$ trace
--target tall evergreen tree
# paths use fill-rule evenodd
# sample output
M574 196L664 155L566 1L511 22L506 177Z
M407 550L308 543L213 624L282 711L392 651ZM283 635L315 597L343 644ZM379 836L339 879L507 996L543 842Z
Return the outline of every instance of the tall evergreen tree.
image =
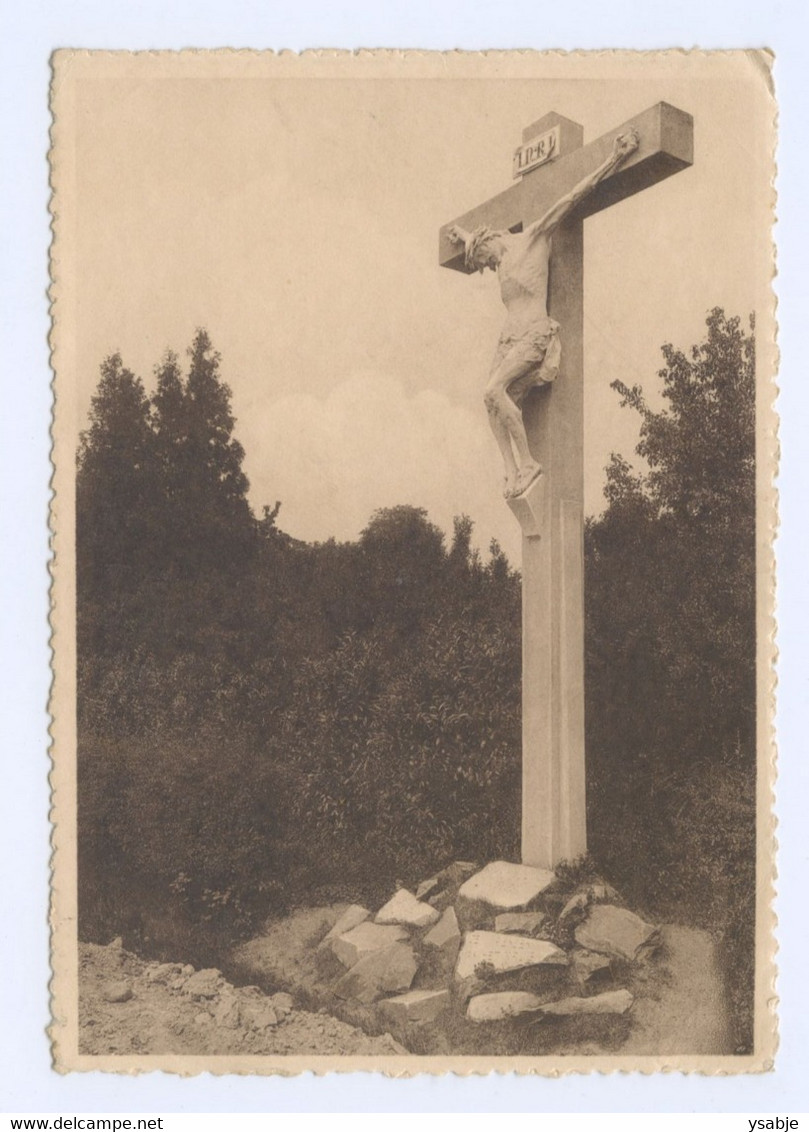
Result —
M183 380L176 355L168 353L157 370L157 389L153 399L155 432L162 472L164 496L169 520L170 558L184 572L210 566L225 569L232 560L246 552L254 540L256 527L247 499L248 481L242 469L244 450L233 434L235 420L230 409L231 390L219 377L220 354L213 350L207 331L199 329L188 351L190 366L187 379Z
M154 437L150 426L149 405L141 380L124 367L120 355L116 353L102 362L100 382L91 403L89 428L81 434L78 458L77 491L77 562L80 588L97 594L108 588L116 591L131 584L143 567L158 519L156 514L158 469Z

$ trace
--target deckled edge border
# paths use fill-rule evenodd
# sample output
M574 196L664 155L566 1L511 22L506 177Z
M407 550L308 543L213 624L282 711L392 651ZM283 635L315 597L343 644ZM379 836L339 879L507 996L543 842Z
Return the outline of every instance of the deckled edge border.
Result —
M53 404L51 417L50 598L51 692L49 702L51 816L50 984L51 1022L48 1028L54 1068L61 1073L103 1071L136 1075L159 1070L181 1075L281 1075L374 1072L397 1078L450 1073L460 1076L515 1073L555 1078L584 1073L695 1073L708 1076L728 1076L772 1070L778 1045L775 895L777 841L775 708L777 680L775 541L778 529L778 494L776 486L780 453L776 407L779 352L777 344L776 246L771 232L776 221L777 141L778 112L773 83L774 54L765 49L742 51L659 50L435 51L383 49L281 51L225 48L197 51L97 51L62 48L51 56L49 164L51 245L49 251L50 355ZM68 302L69 288L62 289L60 267L69 238L59 209L60 183L64 193L66 147L58 111L65 98L69 64L78 57L195 60L212 57L343 61L370 57L396 60L441 58L449 66L483 58L495 64L516 57L533 60L619 57L625 62L697 55L745 57L764 79L771 106L771 219L769 247L772 269L757 326L756 588L757 600L757 844L755 1040L753 1055L709 1057L682 1056L570 1058L559 1064L559 1058L416 1058L414 1067L399 1056L379 1058L161 1055L128 1058L124 1068L119 1058L78 1055L78 1002L76 980L67 973L78 966L75 859L70 870L70 897L62 881L76 844L75 717L69 721L72 764L65 763L66 725L57 701L75 696L75 606L63 613L74 586L73 541L66 533L74 521L75 454L60 452L58 434L63 405L72 404L70 388L64 385L65 326L59 310ZM72 844L65 835L66 825L71 828Z

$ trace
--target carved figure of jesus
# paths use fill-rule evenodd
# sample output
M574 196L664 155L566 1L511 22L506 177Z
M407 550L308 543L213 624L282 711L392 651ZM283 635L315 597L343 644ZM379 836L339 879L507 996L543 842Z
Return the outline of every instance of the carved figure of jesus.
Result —
M547 305L552 233L581 201L637 148L640 140L635 130L616 137L610 157L559 200L541 218L519 233L481 227L470 233L455 225L447 232L451 241L464 244L466 265L482 272L489 268L497 273L507 317L496 348L484 397L490 424L505 463L505 498L520 496L541 474L542 468L531 455L520 408L529 389L553 382L558 374L561 358L558 323L548 316Z

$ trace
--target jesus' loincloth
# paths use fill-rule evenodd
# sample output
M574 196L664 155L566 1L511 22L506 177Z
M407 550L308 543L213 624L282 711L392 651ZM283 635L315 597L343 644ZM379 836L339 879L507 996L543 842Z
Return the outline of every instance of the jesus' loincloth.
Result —
M539 324L517 333L506 328L499 338L492 369L496 369L504 362L524 364L525 369L507 388L508 396L520 407L528 391L533 387L553 382L558 375L561 359L561 344L559 338L559 323L547 317Z

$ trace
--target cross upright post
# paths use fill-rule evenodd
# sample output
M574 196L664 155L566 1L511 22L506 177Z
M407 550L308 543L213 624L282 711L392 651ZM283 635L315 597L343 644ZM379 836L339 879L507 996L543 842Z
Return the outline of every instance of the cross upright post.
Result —
M617 136L635 130L641 142L625 163L599 183L555 231L550 266L548 315L560 324L561 364L555 383L530 390L523 403L523 418L532 455L544 470L522 495L507 500L523 532L522 862L549 869L586 852L584 705L583 417L584 411L583 337L583 219L692 164L693 126L691 116L665 103L660 103L585 147L581 126L552 112L523 131L523 146L515 157L517 184L453 223L470 231L481 225L516 233L536 220L606 159ZM440 230L439 257L440 265L467 272L463 251L449 239L450 223Z

